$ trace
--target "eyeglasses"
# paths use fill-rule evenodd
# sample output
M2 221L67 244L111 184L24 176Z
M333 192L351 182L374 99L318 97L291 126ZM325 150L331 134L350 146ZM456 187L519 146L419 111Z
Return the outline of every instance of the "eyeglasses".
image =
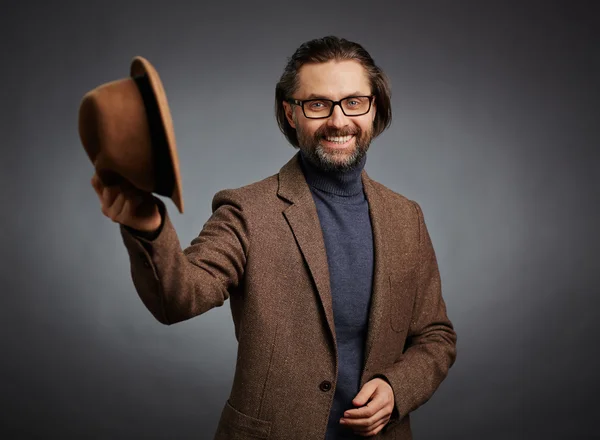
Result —
M316 119L321 119L330 117L333 112L335 105L339 105L345 116L360 116L369 112L371 107L373 95L368 96L356 96L348 97L338 101L323 99L299 100L292 98L286 100L291 104L301 105L305 118Z

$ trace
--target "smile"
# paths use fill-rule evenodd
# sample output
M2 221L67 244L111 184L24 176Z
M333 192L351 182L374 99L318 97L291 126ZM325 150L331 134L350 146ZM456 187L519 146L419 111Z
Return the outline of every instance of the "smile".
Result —
M349 136L335 137L324 137L323 140L326 144L335 148L343 148L349 145L352 140L354 137L354 135L347 135Z

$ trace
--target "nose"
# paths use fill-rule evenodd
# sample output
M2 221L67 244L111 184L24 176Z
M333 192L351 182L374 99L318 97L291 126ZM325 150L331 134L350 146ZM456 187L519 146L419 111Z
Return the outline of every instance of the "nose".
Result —
M333 106L333 111L330 117L328 118L327 123L330 127L340 128L348 125L348 118L344 114L339 103Z

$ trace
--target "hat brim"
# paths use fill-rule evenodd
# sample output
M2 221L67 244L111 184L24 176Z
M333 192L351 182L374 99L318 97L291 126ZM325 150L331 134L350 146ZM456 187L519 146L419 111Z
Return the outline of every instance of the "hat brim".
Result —
M150 62L141 56L137 56L132 59L130 70L130 76L133 77L146 75L155 96L166 137L171 163L173 168L174 182L173 191L171 199L181 214L184 210L184 206L182 192L182 185L173 122L165 91L159 76L157 72Z

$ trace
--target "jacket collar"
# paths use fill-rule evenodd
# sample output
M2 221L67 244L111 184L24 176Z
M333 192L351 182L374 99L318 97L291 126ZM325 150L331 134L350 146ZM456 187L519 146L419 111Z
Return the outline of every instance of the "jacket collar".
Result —
M302 198L310 196L310 189L303 174L300 163L300 154L299 150L279 171L279 180L278 195L291 203L298 203ZM363 168L360 175L363 183L363 187L367 185L371 185L371 179ZM371 196L377 196L374 188L370 187L369 190L365 188L365 192L371 192Z

